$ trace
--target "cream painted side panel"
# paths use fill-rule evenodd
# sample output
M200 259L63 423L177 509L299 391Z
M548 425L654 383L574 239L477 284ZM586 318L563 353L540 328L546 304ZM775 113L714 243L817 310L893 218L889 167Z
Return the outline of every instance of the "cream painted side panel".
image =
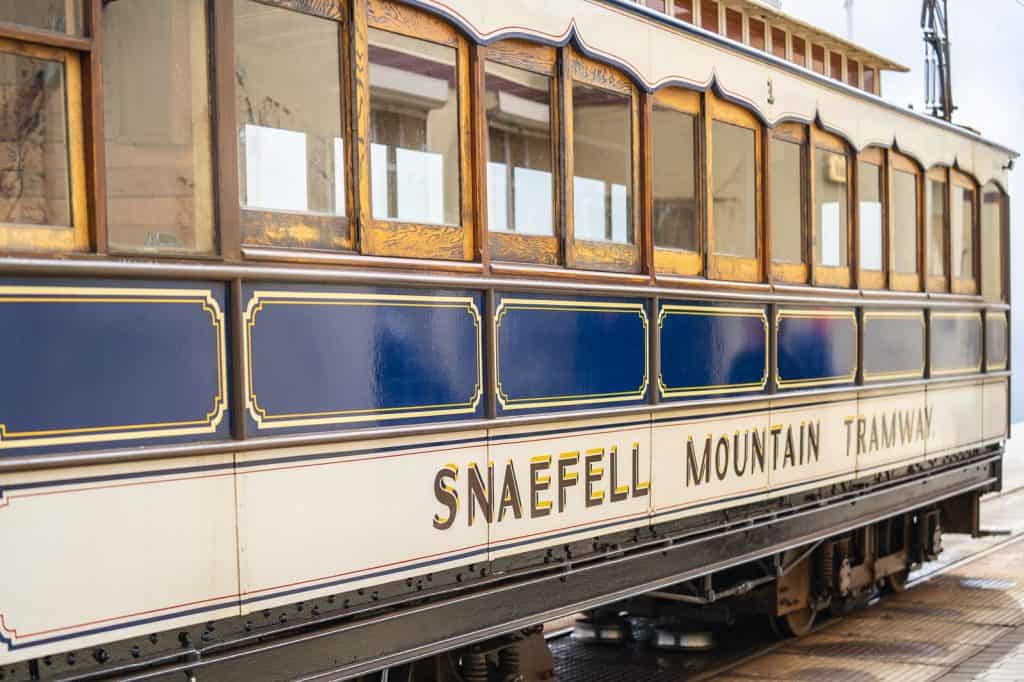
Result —
M859 399L859 413L854 432L854 448L857 454L857 474L873 473L902 464L910 464L921 461L924 456L927 435L931 426L932 413L927 410L924 389L910 393L866 398Z
M468 469L474 462L486 477L485 435L483 431L445 435L445 443L427 446L421 438L361 443L239 455L238 492L240 560L243 612L400 579L486 558L487 525L481 518L470 526L466 514ZM440 502L435 486L439 483L459 499L449 526L450 508Z
M639 418L621 427L609 425L607 420L584 423L568 432L546 435L544 427L497 429L490 431L489 454L495 477L496 501L490 533L491 557L495 558L605 533L616 532L648 523L651 500L651 437L649 421Z
M232 455L228 454L171 460L0 475L0 547L4 556L0 584L0 663L30 658L218 618L239 614Z
M857 415L857 401L854 393L846 399L824 404L792 407L785 399L772 401L770 452L772 458L770 479L771 495L787 494L853 477L856 469L856 456L850 445L851 426Z
M652 480L656 483L653 494L655 522L663 521L763 499L768 488L770 465L768 447L769 411L763 409L756 412L730 417L693 416L691 411L658 416L653 427L653 453Z
M960 448L976 444L982 439L983 403L983 388L981 383L949 385L936 388L927 387L927 406L932 412L932 427L926 446L926 458L938 457Z
M985 382L983 390L984 399L983 416L984 425L983 438L988 439L1005 438L1007 434L1007 417L1008 403L1007 382L1004 378Z

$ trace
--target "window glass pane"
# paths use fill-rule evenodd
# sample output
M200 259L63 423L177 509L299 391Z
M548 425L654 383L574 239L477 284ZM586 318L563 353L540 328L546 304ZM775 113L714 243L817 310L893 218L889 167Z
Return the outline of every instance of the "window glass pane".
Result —
M346 212L346 161L342 125L338 31L338 23L266 5L249 0L235 0L236 70L240 197L243 208L326 216L344 216ZM345 245L349 233L344 222L300 220L275 222L243 220L244 237L248 242L317 247Z
M213 210L206 5L202 0L119 0L103 8L103 44L108 232L111 246L116 249L210 253L216 250Z
M774 28L772 30L772 54L781 59L785 59L787 51L786 48L786 34L782 29Z
M858 166L859 180L859 207L860 251L860 266L862 270L879 271L883 270L883 213L881 183L882 175L880 166L862 161Z
M764 22L754 19L750 19L748 28L750 45L756 49L763 50L767 50L766 39L766 27Z
M895 169L893 180L893 193L892 208L894 216L894 268L897 273L917 273L917 235L918 227L917 204L917 178L915 174Z
M795 263L804 263L803 252L804 235L802 227L804 174L801 156L802 146L798 143L774 137L771 141L770 194L772 257L776 262Z
M662 12L666 11L665 10L665 4L666 0L646 0L646 6L651 9Z
M737 41L742 42L743 38L743 17L741 13L731 9L726 9L726 34L728 38Z
M803 39L794 35L791 36L792 48L792 61L800 65L806 66L806 43Z
M674 14L675 18L691 23L693 20L693 0L674 0Z
M837 53L830 53L830 77L836 80L842 80L843 72L842 55Z
M551 120L551 77L487 61L485 66L488 148L489 155L487 169L488 225L490 230L545 235L554 235L554 186Z
M652 115L653 183L653 209L654 241L656 246L696 251L698 247L698 209L696 187L696 158L695 154L696 122L694 116L667 108L655 106Z
M706 30L716 33L719 31L719 8L718 3L712 0L702 0L701 5L701 26Z
M589 86L576 82L573 86L573 156L574 160L573 201L575 238L579 240L608 241L623 243L633 243L632 203L631 98L627 95Z
M812 62L812 67L814 71L821 74L825 74L825 51L823 46L813 44L811 52Z
M815 178L814 182L815 208L818 230L816 245L816 263L823 266L836 267L844 267L848 265L848 177L847 160L846 155L819 148L815 150Z
M871 93L875 93L875 69L865 66L863 70L863 89Z
M847 83L852 86L857 87L859 84L859 63L855 60L851 59L847 59Z
M951 229L951 269L954 277L965 279L974 279L974 241L973 237L974 225L974 209L975 193L972 189L954 185L952 194L951 207L952 212Z
M459 149L460 140L455 49L429 42L371 28L368 32L369 58L371 138L371 197L373 218L425 224L458 225L461 221L460 198Z
M60 62L0 53L0 133L4 148L0 169L0 223L58 227L71 226L71 217L67 121L64 65ZM45 229L39 234L40 242L46 242ZM28 248L38 243L33 239Z
M1003 253L1002 248L1005 199L1001 191L995 183L989 183L982 189L981 207L983 295L989 300L1000 300L1004 299L1002 270L1003 264Z
M754 130L715 120L712 124L712 183L714 254L747 257L756 257L755 137Z
M0 22L18 24L32 28L76 35L81 35L83 31L83 0L0 0Z
M946 275L945 264L946 242L946 182L929 178L927 183L928 189L928 233L929 237L928 260L928 274L938 276Z

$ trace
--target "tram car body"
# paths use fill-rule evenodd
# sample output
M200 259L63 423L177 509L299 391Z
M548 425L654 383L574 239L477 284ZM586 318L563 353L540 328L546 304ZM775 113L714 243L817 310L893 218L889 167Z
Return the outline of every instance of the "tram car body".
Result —
M977 532L979 495L999 488L1009 406L1008 168L1016 153L975 133L884 102L879 72L899 65L754 2L453 0L24 0L0 16L5 165L0 232L0 679L139 677L186 672L201 679L343 679L487 641L514 642L542 622L711 576L690 602L749 591L753 607L797 630L816 612L886 580L897 589L908 568L939 551L941 531Z

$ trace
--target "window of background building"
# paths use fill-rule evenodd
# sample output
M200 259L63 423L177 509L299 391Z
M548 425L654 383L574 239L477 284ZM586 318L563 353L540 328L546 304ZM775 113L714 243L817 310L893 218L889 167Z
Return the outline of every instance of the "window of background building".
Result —
M103 6L104 119L108 237L112 250L212 253L217 249L214 222L206 2L202 0L124 0Z

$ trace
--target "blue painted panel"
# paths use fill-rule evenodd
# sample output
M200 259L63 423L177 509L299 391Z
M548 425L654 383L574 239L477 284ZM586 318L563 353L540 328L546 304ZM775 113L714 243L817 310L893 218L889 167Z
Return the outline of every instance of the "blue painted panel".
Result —
M930 340L931 376L939 376L977 372L981 370L983 349L982 344L981 311L963 312L943 312L935 311L930 314L931 335Z
M223 438L229 435L225 308L225 291L222 285L161 283L160 288L120 283L93 287L80 283L7 283L0 287L0 389L0 455L124 446L137 443Z
M857 364L857 325L855 313L851 310L805 309L784 308L779 311L776 322L777 354L777 383L779 388L799 388L850 383L855 379Z
M986 317L986 332L985 336L986 354L986 371L998 371L1006 369L1008 362L1008 320L1005 312L987 312Z
M648 320L645 302L635 300L553 299L500 295L496 299L495 327L498 374L497 397L500 412L508 412L547 408L551 409L641 402L646 399L648 383Z
M868 310L864 312L863 349L864 373L865 381L921 378L924 374L925 344L924 312L920 310L902 311L884 311Z
M768 325L765 306L738 307L667 303L662 303L659 316L660 352L660 369L659 386L662 398L673 398L764 391L768 374Z
M250 424L256 432L278 432L282 429L320 430L337 428L341 425L413 422L482 416L481 295L460 291L383 291L318 287L299 288L247 285L243 289L245 302L247 409Z

